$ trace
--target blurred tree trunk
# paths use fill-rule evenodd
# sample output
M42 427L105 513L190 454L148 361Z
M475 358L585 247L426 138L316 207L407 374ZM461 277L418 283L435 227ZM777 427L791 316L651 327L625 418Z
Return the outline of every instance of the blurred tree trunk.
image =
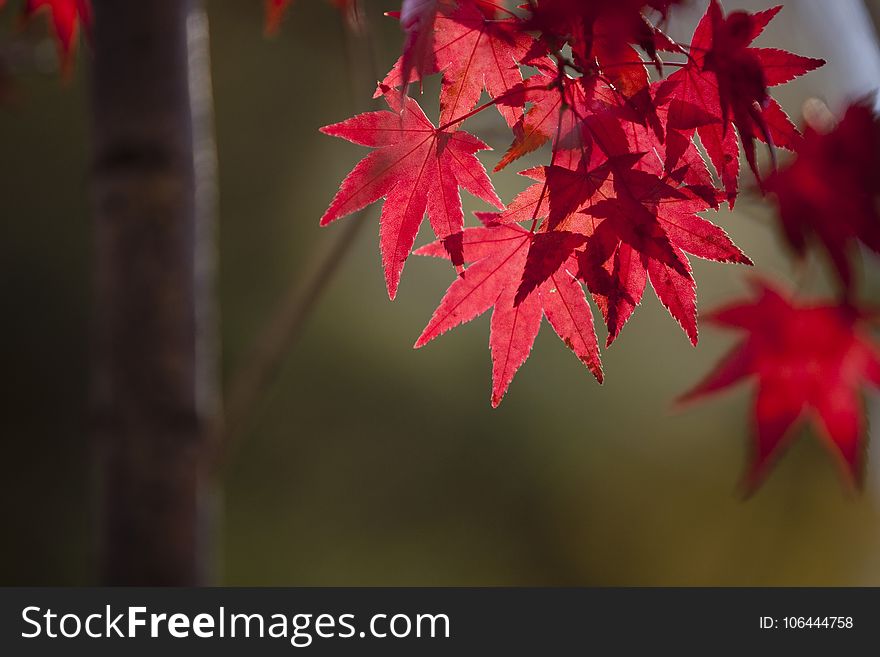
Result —
M210 493L208 436L218 413L213 301L213 257L214 171L207 30L203 9L197 0L151 0L147 2L93 0L95 17L92 100L94 167L92 174L95 232L95 294L93 387L94 435L99 472L101 581L106 584L192 585L204 582L210 532L207 526Z

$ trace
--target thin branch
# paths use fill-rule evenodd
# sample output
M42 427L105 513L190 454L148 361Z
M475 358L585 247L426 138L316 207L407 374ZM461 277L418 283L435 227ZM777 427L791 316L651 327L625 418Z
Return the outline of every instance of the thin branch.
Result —
M222 432L220 459L228 460L237 440L242 436L257 406L275 382L283 364L284 356L292 347L309 317L365 224L369 210L365 208L348 219L342 231L304 281L291 285L273 312L265 328L248 352L242 367L233 377L226 394L225 426Z
M531 91L540 90L544 90L547 88L541 84L537 86L525 86L508 91L480 105L472 110L442 124L435 131L442 132L453 126L466 120L496 105L509 101L511 97Z
M660 60L656 62L641 60L637 62L623 62L608 64L602 64L600 69L605 70L619 68L638 67L640 66L645 67L652 66L658 63L663 67L685 67L690 64L687 62L673 62Z
M460 123L491 107L495 106L499 101L498 97L491 100L460 116L444 123L437 128L437 132L442 132L455 124Z

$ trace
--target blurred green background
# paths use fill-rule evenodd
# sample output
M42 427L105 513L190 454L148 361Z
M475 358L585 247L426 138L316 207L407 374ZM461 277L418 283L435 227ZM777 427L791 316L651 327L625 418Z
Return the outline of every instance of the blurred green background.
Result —
M488 314L415 352L411 347L454 274L437 260L410 258L396 303L387 301L378 251L377 207L286 360L280 380L259 411L225 475L220 581L228 585L880 585L880 463L869 463L869 483L863 495L847 493L830 458L806 429L754 498L744 503L736 494L750 431L750 387L678 413L671 410L672 399L695 382L737 338L705 327L696 350L650 292L618 341L603 354L607 382L600 387L546 326L499 410L489 406ZM0 463L3 532L0 544L0 584L82 584L94 573L92 478L86 429L91 240L87 193L88 133L86 62L81 56L75 78L66 85L50 74L19 75L13 100L0 108L3 237L0 241L4 440ZM220 171L220 286L224 377L236 370L281 296L326 251L344 228L342 222L319 230L318 220L343 177L366 150L319 134L318 126L344 119L367 102L372 85L361 79L353 93L341 18L327 2L299 0L276 39L263 38L261 2L209 2ZM761 200L749 192L733 215L723 210L717 219L764 273L799 283L809 293L826 289L822 262L795 267L780 246L772 217ZM744 292L748 270L695 260L700 306L705 310ZM793 0L761 42L830 58ZM393 63L402 38L395 22L380 15L394 0L361 0L368 16L380 75ZM793 116L807 97L841 98L840 69L831 69L790 84L776 95ZM510 139L496 113L488 112L465 125L502 153ZM527 182L513 172L540 162L540 155L494 178L499 195L508 202ZM43 29L33 25L22 35L7 17L3 33L35 41L45 64L55 55ZM674 14L672 32L687 41L701 7ZM863 265L867 297L880 301L877 262L868 256ZM436 83L426 86L425 109L436 118ZM487 209L466 197L466 210ZM724 3L755 8L777 3ZM483 155L490 169L498 152Z

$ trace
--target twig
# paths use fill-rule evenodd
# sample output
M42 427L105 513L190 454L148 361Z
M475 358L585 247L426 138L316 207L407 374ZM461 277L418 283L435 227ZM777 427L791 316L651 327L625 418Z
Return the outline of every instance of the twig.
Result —
M220 457L227 461L237 439L242 436L255 409L275 381L283 363L284 355L291 349L305 323L362 229L369 212L366 208L347 220L342 232L313 269L305 281L292 285L282 298L263 331L248 352L242 367L233 377L226 394L226 416Z

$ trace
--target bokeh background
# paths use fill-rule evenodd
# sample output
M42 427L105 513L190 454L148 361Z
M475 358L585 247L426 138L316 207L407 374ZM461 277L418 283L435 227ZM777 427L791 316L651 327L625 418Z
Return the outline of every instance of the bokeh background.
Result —
M244 585L880 585L880 458L869 462L869 484L861 495L843 487L834 464L807 428L753 499L743 502L736 489L748 450L750 386L679 413L672 410L672 400L702 376L737 337L705 327L695 350L651 293L604 359L607 381L600 387L546 326L499 410L489 408L488 314L415 352L411 347L454 274L443 262L411 258L396 303L386 298L378 250L378 205L285 360L276 386L257 412L224 474L219 583ZM0 584L83 584L93 580L95 519L87 427L91 228L88 204L87 64L81 57L73 79L62 85L51 71L55 48L40 25L21 29L6 17L2 34L37 43L33 66L0 109L0 202L3 231L0 241L0 358L3 380L0 461ZM209 1L220 174L220 283L224 377L235 371L287 288L304 277L344 229L342 222L319 230L318 220L343 177L365 149L318 134L317 128L371 106L363 60L352 71L339 14L323 0L298 0L276 39L263 37L261 3ZM849 13L859 2L791 0L760 42L831 61L829 67L778 90L776 96L794 117L807 97L820 97L834 108L880 79L874 27L863 19L856 33ZM795 266L780 245L772 214L756 194L745 193L735 213L722 212L717 219L764 273L789 282L808 296L828 290L822 260ZM700 308L707 309L745 292L747 269L695 260ZM398 25L381 13L396 6L394 0L361 0L371 32L373 66L384 75L402 43ZM510 141L497 114L488 111L465 126L502 152ZM500 196L508 202L527 182L513 172L539 162L541 155L494 178ZM670 30L686 42L706 2L695 1L690 9L675 12ZM863 262L864 297L880 302L879 262L869 255ZM426 109L436 117L436 82L426 85ZM766 8L776 2L725 2L726 7ZM486 209L467 197L466 210ZM483 157L491 170L498 152ZM878 1L865 6L878 17Z

